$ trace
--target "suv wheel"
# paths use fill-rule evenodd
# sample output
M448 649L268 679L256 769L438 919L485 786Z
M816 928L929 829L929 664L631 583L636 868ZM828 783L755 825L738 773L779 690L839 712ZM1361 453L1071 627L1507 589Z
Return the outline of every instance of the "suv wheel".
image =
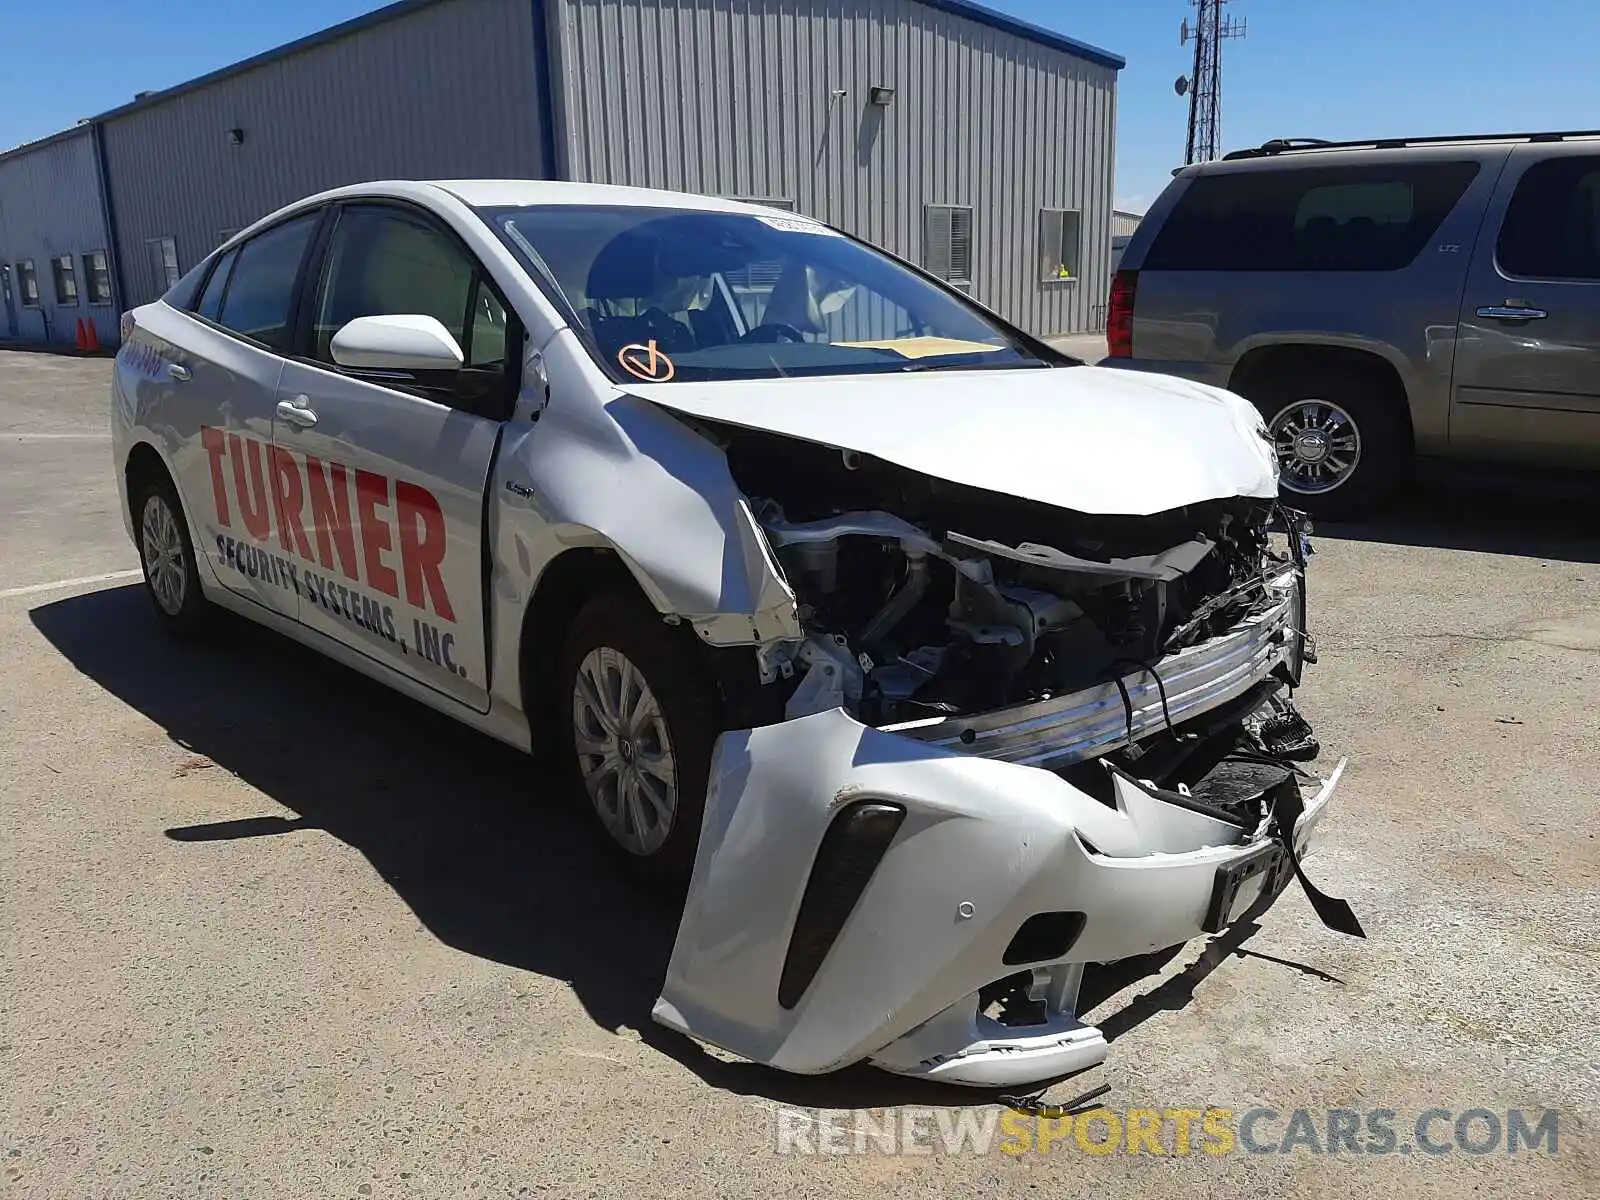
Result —
M648 604L625 596L605 595L590 601L574 619L562 655L556 694L567 768L577 797L625 870L643 881L678 891L686 886L696 854L712 752L719 731L717 698L688 647Z
M1362 375L1333 366L1325 369L1308 369L1262 381L1249 394L1266 420L1279 465L1281 493L1285 502L1321 517L1349 516L1371 505L1399 483L1409 460L1409 436L1390 390L1375 385Z

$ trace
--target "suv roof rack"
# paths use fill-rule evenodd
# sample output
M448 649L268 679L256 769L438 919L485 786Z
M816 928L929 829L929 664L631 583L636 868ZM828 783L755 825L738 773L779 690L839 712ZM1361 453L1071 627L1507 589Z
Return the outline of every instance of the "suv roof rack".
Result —
M1256 147L1233 151L1223 155L1223 161L1268 157L1297 150L1356 149L1380 149L1461 143L1523 141L1534 142L1552 142L1581 137L1600 137L1600 129L1538 132L1485 134L1473 134L1332 141L1310 138L1277 138L1269 140Z

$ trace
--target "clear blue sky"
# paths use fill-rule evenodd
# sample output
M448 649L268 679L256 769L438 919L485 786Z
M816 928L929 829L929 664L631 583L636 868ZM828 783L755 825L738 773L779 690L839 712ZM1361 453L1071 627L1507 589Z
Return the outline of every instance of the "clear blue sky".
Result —
M1224 46L1223 144L1230 148L1280 136L1344 137L1600 126L1600 0L1232 0L1228 11L1247 22L1247 37ZM137 90L164 88L379 6L380 0L0 0L0 148L50 133L129 100ZM1186 0L986 0L992 6L1115 52L1129 60L1119 80L1117 204L1140 211L1158 193L1182 155L1187 104L1171 90L1174 78L1188 69L1189 55L1178 43L1179 21L1192 12Z

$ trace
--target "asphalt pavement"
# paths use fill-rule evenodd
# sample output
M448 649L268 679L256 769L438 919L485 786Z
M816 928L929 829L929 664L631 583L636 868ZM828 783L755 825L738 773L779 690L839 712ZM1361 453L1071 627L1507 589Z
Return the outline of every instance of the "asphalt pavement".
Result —
M1057 1101L1096 1087L1121 1128L1135 1109L1259 1111L1249 1145L1100 1153L1062 1135L1049 1154L998 1134L983 1153L946 1137L959 1120L994 1120L993 1096L903 1082L865 1067L807 1080L743 1063L658 1029L648 1018L674 934L670 917L615 882L547 776L526 759L270 634L232 622L206 646L174 644L156 628L117 509L105 415L108 361L0 351L0 1021L0 1184L16 1197L955 1196L1591 1196L1599 1194L1600 864L1600 525L1595 498L1478 488L1420 490L1373 522L1318 530L1310 612L1322 656L1300 698L1324 745L1323 767L1348 754L1350 767L1309 873L1360 915L1365 941L1327 932L1295 889L1259 921L1168 956L1093 972L1084 992L1112 1044L1107 1064L1050 1090ZM1487 1119L1452 1144L1454 1119L1558 1114L1556 1145L1485 1152ZM1328 1109L1395 1112L1393 1150L1328 1148ZM864 1119L933 1152L888 1154L882 1140L832 1136ZM1441 1153L1413 1143L1417 1116L1433 1108ZM1318 1130L1316 1151L1292 1133L1298 1108Z

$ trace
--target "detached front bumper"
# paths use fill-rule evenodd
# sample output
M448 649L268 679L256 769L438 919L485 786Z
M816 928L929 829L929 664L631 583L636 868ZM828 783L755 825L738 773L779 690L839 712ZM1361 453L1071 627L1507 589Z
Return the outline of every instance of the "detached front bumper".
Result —
M1020 1085L1069 1073L1104 1059L1106 1041L1074 1013L1081 967L1177 945L1235 919L1284 877L1280 869L1251 875L1246 868L1272 844L1266 824L1249 831L1163 797L1125 776L1115 778L1116 807L1102 803L1047 770L968 753L863 725L838 709L764 728L724 734L717 748L694 875L656 1018L657 1022L778 1069L811 1075L866 1060L892 1071L981 1086ZM982 990L1020 972L1032 972L1034 998L1043 1002L1043 1023L1008 1024L980 1013ZM1292 835L1301 852L1309 851L1343 768L1306 798ZM1212 912L1220 867L1243 875L1224 912Z

